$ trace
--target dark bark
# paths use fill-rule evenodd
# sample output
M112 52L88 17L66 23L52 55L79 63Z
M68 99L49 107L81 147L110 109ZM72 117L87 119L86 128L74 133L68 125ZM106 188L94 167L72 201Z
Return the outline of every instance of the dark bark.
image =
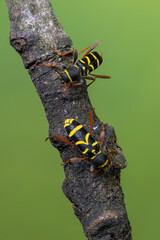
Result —
M92 108L87 92L85 81L82 85L73 87L69 89L70 93L69 95L65 92L62 86L62 81L54 69L50 67L36 66L36 63L47 60L55 62L59 61L61 63L58 67L61 72L65 67L70 65L73 59L72 55L60 58L51 50L51 46L63 52L71 49L72 42L68 35L64 31L57 19L48 0L6 0L8 7L11 24L10 40L11 44L21 56L25 67L29 69L29 73L44 107L49 124L49 134L52 135L56 134L61 136L67 138L66 134L63 127L65 119L71 117L75 118L89 130L89 112ZM93 175L89 171L91 163L87 160L72 163L65 165L64 169L66 178L63 184L63 190L65 194L73 204L75 215L81 220L85 234L89 240L131 239L131 227L127 215L124 202L124 198L120 184L120 169L126 167L126 161L121 151L117 146L116 141L116 136L112 126L106 125L106 132L102 147L102 150L105 151L109 148L117 150L118 154L111 154L113 165L108 172L102 171ZM60 152L63 161L67 161L70 157L82 157L82 155L76 147L70 146L60 141L56 140L51 142ZM102 124L94 112L94 128L93 135L98 141L100 136Z

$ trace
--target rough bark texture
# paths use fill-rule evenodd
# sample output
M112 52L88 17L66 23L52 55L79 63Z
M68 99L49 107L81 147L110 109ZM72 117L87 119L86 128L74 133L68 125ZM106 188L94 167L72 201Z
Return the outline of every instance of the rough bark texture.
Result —
M63 90L62 81L54 69L50 67L36 66L35 64L44 60L48 60L52 59L53 64L57 61L61 63L58 68L60 72L66 67L70 65L73 59L72 55L60 58L51 50L51 46L63 52L71 49L72 42L59 23L48 0L6 0L8 7L11 24L10 40L11 44L22 57L25 67L29 69L29 73L44 107L49 124L49 134L52 135L56 134L61 136L67 138L66 134L63 127L65 119L69 117L75 118L89 130L89 112L92 108L87 92L86 83L70 88L70 96ZM121 151L116 144L116 138L113 126L107 125L105 137L102 146L102 150L106 151L108 147L117 150L118 154L111 154L113 165L108 172L102 171L92 175L89 170L91 164L88 160L67 164L64 168L66 178L63 184L63 190L65 194L73 204L75 214L82 223L85 234L89 240L131 239L131 227L127 215L124 202L124 198L120 184L120 169L126 167L126 161ZM60 152L63 162L72 157L83 157L78 149L74 147L57 140L51 142ZM95 139L99 140L102 124L94 112L94 128L93 135Z

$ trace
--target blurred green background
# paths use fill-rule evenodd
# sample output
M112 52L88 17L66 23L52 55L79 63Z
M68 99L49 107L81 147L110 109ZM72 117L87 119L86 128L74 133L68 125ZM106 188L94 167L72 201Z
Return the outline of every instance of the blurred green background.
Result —
M112 75L111 80L98 79L89 89L89 95L98 115L102 121L113 125L117 134L118 142L122 147L128 163L127 169L123 170L121 179L127 210L133 231L133 240L140 240L159 239L160 191L158 186L160 179L159 141L160 103L160 18L159 10L160 4L158 0L149 1L145 0L130 0L113 1L103 0L99 1L93 0L82 0L77 2L72 0L52 0L51 2L58 18L62 25L73 41L74 47L81 50L100 39L103 41L96 50L103 53L104 63L95 73ZM0 62L0 110L1 114L0 123L0 240L31 240L74 239L79 240L86 239L79 221L74 215L71 204L65 197L61 188L64 177L63 169L60 165L61 161L58 151L51 146L49 142L45 144L44 140L48 134L48 126L43 107L27 72L24 68L21 58L9 44L9 34L10 26L6 4L4 0L0 4L0 51L1 55Z

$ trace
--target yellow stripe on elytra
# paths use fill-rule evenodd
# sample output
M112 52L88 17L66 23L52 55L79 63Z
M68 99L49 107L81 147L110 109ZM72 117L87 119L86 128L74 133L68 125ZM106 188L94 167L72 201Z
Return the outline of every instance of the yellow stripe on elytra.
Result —
M78 125L77 127L72 130L69 134L69 137L72 137L76 132L77 131L83 127L82 125Z
M97 57L92 53L89 53L96 59L97 63L98 68L99 66L99 61Z
M102 168L107 165L108 161L108 158L105 163L102 165L98 166L98 168Z
M90 159L92 160L97 156L95 155Z
M89 149L87 147L83 153L82 151L83 154L87 153Z
M97 144L97 141L96 141L91 145L94 146Z
M95 152L95 148L94 150L93 148L92 153Z
M65 70L65 72L67 75L70 81L71 83L72 81L72 80L67 70Z
M89 66L90 63L90 58L87 56L83 57L86 58Z
M89 135L91 134L87 133L85 138L86 142L84 141L78 141L77 140L76 145L83 144L88 145L88 143Z
M92 157L91 160L95 158L97 155L101 153L101 149L97 154ZM92 145L93 147L93 144Z
M65 121L64 128L70 125L74 120L75 119L66 119Z
M79 69L80 68L76 65L73 66Z
M80 62L84 63L85 65L85 63L81 58Z
M94 70L94 66L90 64L89 66Z

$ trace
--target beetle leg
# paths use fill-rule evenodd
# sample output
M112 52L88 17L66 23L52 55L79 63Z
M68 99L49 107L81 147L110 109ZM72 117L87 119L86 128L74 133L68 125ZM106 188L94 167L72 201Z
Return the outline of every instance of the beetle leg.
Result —
M60 56L62 57L72 52L78 51L75 49L73 49L69 51L62 53L56 49L52 47L51 49L55 52Z
M97 173L101 171L103 169L93 169L93 171L91 167L89 171L92 173Z
M92 84L94 83L96 79L93 79L92 82L87 85L87 88ZM90 80L92 79L87 79Z
M70 142L64 138L58 135L54 135L49 137L48 136L45 140L46 142L49 138L50 139L56 138L72 146L77 146L75 144Z
M102 127L102 131L100 137L99 145L101 146L101 144L104 138L105 134L105 126L108 124L103 124Z
M92 76L96 78L109 78L107 79L112 78L110 76L106 75L101 75L93 74L89 74Z
M83 80L82 82L72 83L65 84L67 83L62 84L62 86L66 91L68 95L70 95L68 90L69 88L74 86L78 86L82 84L83 84Z
M43 61L39 63L38 62L37 66L41 66L54 67L58 65L60 65L60 63L51 64L46 62L47 61Z
M86 157L82 157L84 158L71 158L67 161L64 162L60 165L64 165L69 163L70 162L74 162L86 159Z
M113 153L117 154L118 152L117 151L112 149L108 149L108 153Z
M96 79L97 78L112 78L109 76L105 75L101 75L89 74L92 76L85 76L84 78L88 80L92 80L92 82L87 85L87 89Z
M73 59L73 63L72 64L74 65L78 58L78 54L79 56L78 51L79 50L73 49L72 50L62 53L56 49L52 48L53 51L57 53L60 57L62 57L66 55L72 53L70 52L74 52Z

